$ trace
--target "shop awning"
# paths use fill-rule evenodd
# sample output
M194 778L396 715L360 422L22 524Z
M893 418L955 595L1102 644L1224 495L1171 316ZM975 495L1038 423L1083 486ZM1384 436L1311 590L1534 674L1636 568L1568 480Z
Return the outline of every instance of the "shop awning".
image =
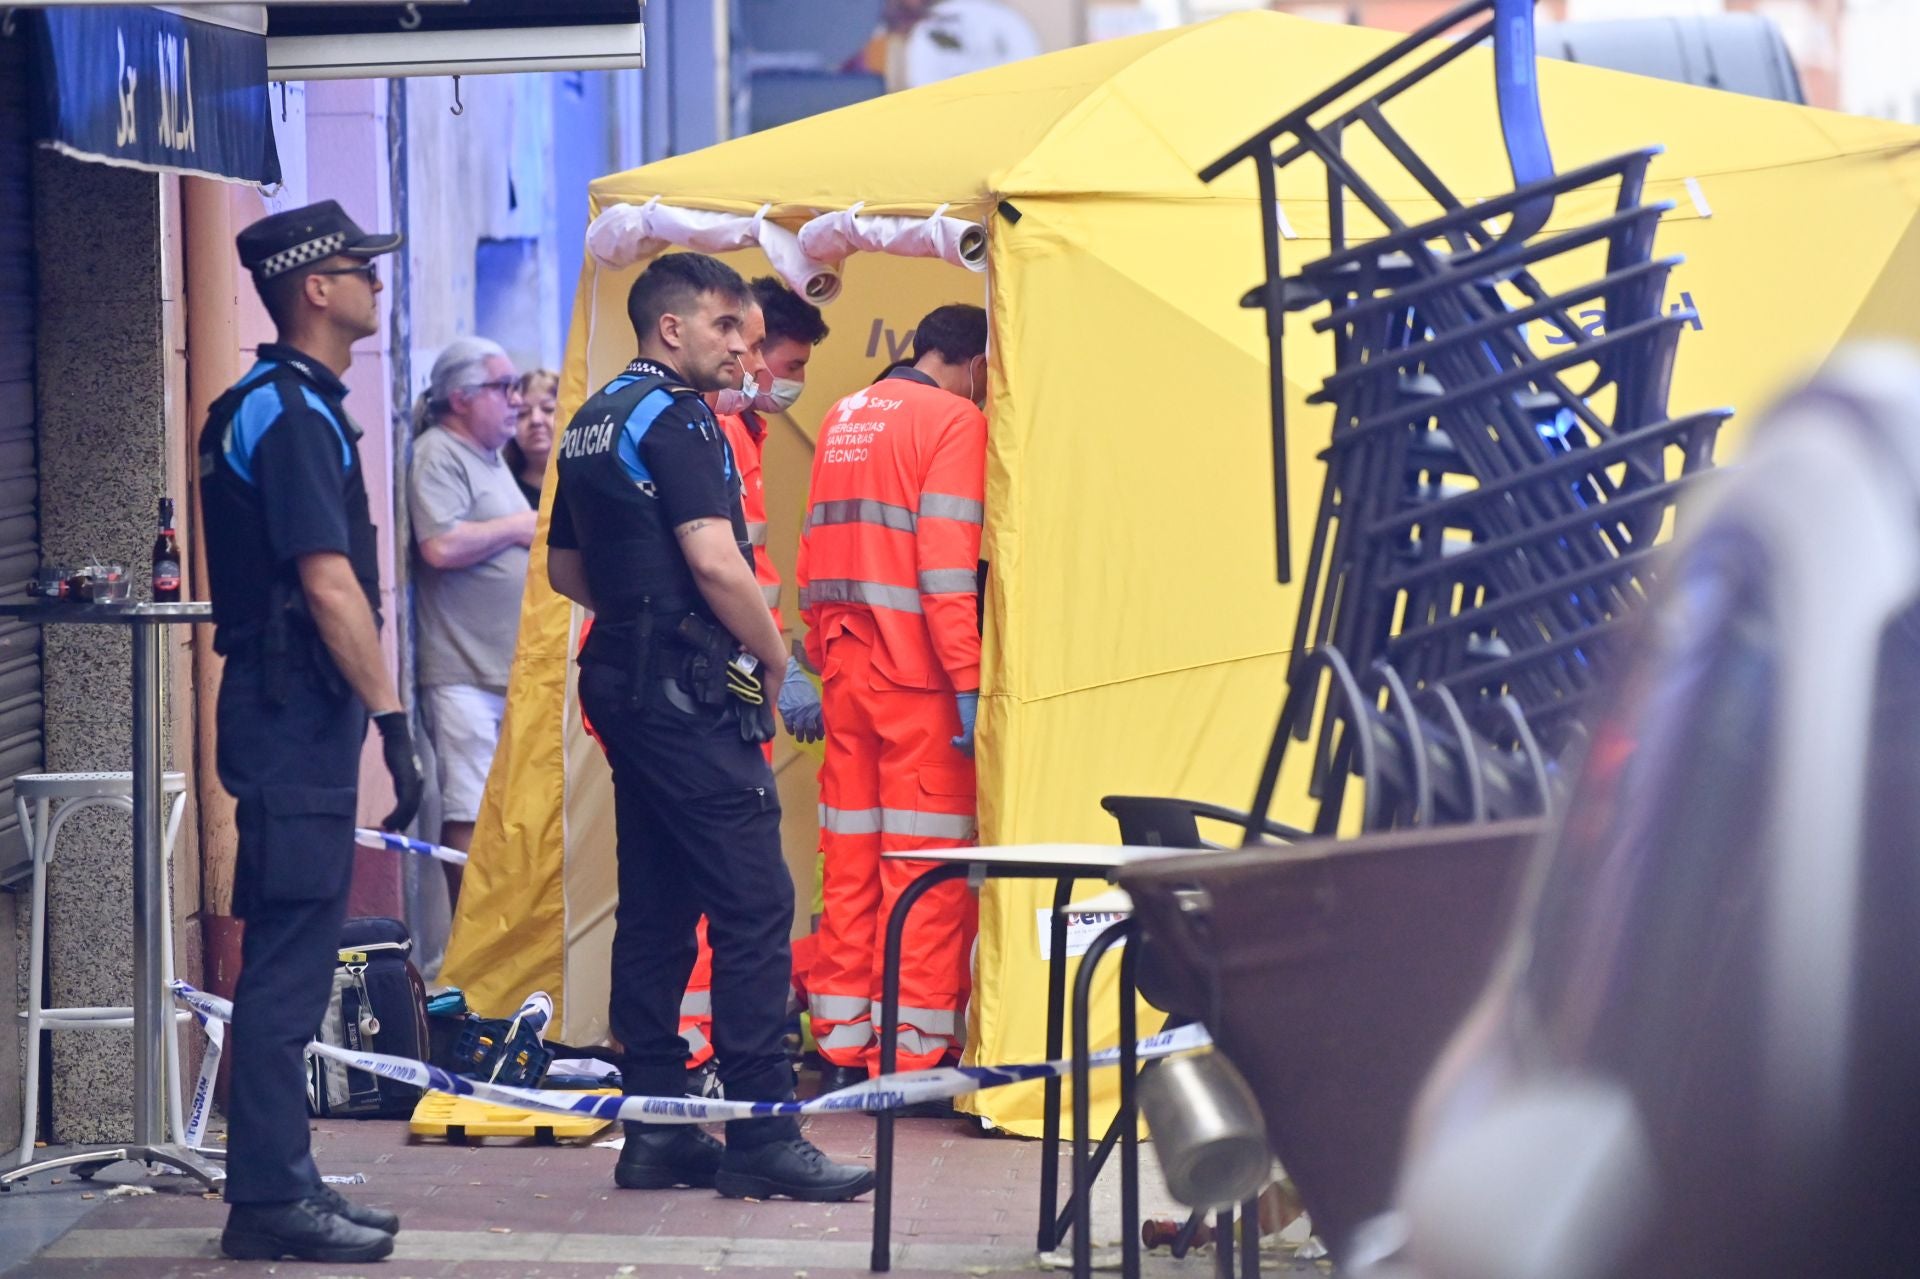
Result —
M149 8L129 7L52 8L20 16L30 26L38 91L34 132L41 143L82 160L264 184L279 182L281 173L269 117L265 36Z
M417 4L270 4L267 9L268 52L273 79L289 80L638 69L646 64L641 0L434 0Z

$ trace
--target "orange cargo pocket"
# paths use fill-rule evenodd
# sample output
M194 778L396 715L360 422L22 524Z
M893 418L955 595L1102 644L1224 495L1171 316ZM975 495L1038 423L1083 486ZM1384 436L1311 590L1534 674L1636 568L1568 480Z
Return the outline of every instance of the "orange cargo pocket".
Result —
M934 811L954 811L962 808L971 813L976 794L975 770L963 761L951 764L943 763L921 764L917 776L922 796L932 801L928 807Z

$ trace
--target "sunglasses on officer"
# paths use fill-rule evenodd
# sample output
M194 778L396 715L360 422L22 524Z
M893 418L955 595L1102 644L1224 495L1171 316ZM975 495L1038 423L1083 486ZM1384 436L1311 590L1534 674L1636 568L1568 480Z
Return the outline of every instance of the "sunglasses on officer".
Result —
M362 275L370 286L378 282L378 267L372 260L357 265L332 268L321 268L313 270L310 274L333 276Z

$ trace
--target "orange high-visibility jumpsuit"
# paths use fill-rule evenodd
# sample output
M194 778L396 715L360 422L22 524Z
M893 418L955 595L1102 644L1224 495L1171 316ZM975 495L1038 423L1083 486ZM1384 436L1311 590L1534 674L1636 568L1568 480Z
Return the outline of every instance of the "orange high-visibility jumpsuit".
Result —
M840 401L828 414L817 443L797 574L809 656L822 674L827 739L821 778L822 847L825 855L824 908L809 989L813 1031L823 1056L837 1066L877 1068L884 922L901 890L926 868L926 863L882 861L880 853L966 846L976 838L973 761L950 743L961 731L954 693L979 688L980 648L976 575L982 528L987 423L979 408L908 369ZM958 1047L977 906L965 883L953 881L923 896L910 918L902 954L899 1068L931 1067Z
M750 424L738 415L720 415L718 421L728 441L742 480L742 506L754 552L756 576L777 628L783 625L778 607L780 580L766 549L766 519L761 469L765 426L756 420ZM692 1071L712 1059L712 952L708 943L706 918L702 915L696 926L697 957L680 1005L679 1032L688 1045L687 1068ZM589 618L580 633L583 648L593 620ZM599 741L583 713L583 727ZM772 742L763 746L770 764L772 759Z
M756 577L777 629L785 631L779 605L781 579L771 560L767 547L767 522L762 475L762 461L765 438L765 422L756 414L718 416L719 424L732 450L742 483L742 506L753 554Z

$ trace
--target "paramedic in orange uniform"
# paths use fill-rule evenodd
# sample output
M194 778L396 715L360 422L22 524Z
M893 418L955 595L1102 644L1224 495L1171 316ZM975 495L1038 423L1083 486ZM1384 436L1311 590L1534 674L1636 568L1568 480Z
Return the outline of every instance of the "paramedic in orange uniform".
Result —
M830 408L818 438L796 576L809 656L823 676L827 736L821 784L824 909L809 988L813 1033L831 1068L825 1087L842 1086L877 1069L883 923L900 891L927 867L921 863L882 860L881 853L967 846L975 840L974 723L981 679L977 572L982 531L986 438L987 318L980 307L950 304L927 314L915 331L912 363ZM951 882L926 894L909 920L902 957L899 1069L930 1068L957 1051L977 905L964 882Z
M762 457L766 436L766 415L787 412L804 390L807 365L814 349L829 333L820 311L774 277L760 277L750 284L758 309L758 319L750 319L750 337L759 337L748 358L750 384L738 392L722 392L715 407L742 478L744 504L750 540L754 548L756 577L777 626L785 628L778 608L781 578L767 550L767 521L762 478Z

